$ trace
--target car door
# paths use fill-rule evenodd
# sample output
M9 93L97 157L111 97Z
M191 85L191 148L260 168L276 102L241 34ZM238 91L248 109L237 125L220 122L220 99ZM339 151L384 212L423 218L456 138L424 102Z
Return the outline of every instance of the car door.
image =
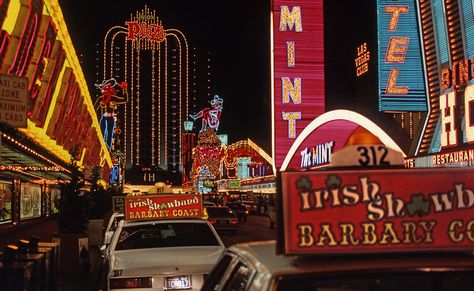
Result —
M227 252L220 259L216 264L206 280L201 290L208 291L226 290L239 291L248 290L256 271L252 264L245 262L235 255Z

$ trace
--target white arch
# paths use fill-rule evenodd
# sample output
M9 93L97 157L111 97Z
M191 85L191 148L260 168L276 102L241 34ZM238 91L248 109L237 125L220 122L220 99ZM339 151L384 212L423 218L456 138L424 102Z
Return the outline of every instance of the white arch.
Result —
M293 143L282 164L280 171L285 171L287 168L292 158L296 151L305 139L317 128L328 122L336 120L343 120L353 122L362 126L368 130L383 142L386 146L402 153L404 158L406 155L403 151L391 137L377 125L369 119L362 115L353 111L345 110L333 110L323 114L314 119L302 132Z

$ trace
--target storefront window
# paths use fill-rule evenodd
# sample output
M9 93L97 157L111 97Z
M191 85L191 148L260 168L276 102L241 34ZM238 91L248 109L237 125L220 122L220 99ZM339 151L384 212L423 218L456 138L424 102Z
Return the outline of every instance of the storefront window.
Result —
M12 193L13 191L12 182L0 181L0 224L12 222Z
M20 220L29 219L34 218L41 217L41 187L38 185L30 183L26 183L21 185L20 208Z

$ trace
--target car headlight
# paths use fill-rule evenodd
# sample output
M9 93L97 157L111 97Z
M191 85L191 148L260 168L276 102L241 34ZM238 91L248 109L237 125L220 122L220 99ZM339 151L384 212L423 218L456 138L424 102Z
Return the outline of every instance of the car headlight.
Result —
M110 281L110 288L113 289L118 289L137 288L151 288L152 286L152 278L150 277L140 277L138 278L111 278Z

